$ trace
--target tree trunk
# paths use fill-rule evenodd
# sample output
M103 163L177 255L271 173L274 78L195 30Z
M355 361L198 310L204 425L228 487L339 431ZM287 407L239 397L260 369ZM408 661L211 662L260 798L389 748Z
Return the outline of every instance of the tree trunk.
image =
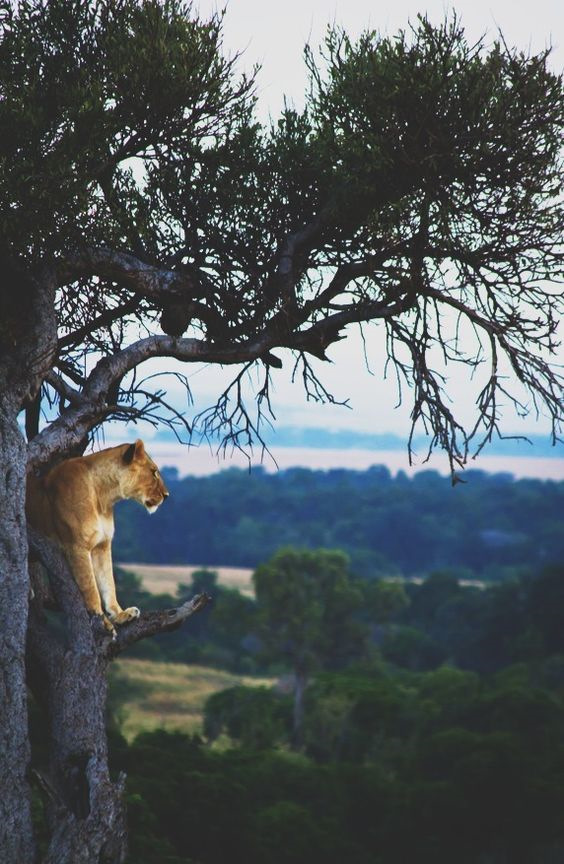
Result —
M102 627L93 627L77 587L70 576L63 555L54 549L46 551L51 557L51 581L65 629L47 621L38 603L32 603L28 642L28 681L48 720L49 740L49 764L40 768L37 773L45 794L47 819L50 839L42 864L122 864L126 854L126 824L123 797L125 778L121 775L115 783L110 780L106 737L107 655L107 635Z
M0 773L0 859L3 864L32 864L34 854L28 774L30 754L28 740L27 699L25 673L25 650L29 594L28 555L25 508L26 444L17 424L17 406L4 391L0 396L0 578L0 750L2 754L2 769Z
M137 639L175 628L207 602L207 596L201 594L177 609L145 614L122 629L112 644L102 625L91 621L62 553L51 544L27 532L25 514L26 444L17 422L21 397L10 399L7 386L0 388L0 593L0 864L32 864L36 860L31 815L31 794L28 780L30 761L28 734L26 680L43 709L49 735L49 762L34 773L45 796L49 841L42 864L123 864L127 852L124 794L125 776L112 781L109 774L106 729L107 668L111 658ZM46 619L41 604L42 591L37 591L29 612L30 585L28 559L30 549L48 568L50 585L58 608L57 621Z
M30 529L30 548L33 556L38 557L48 570L50 584L59 612L60 622L48 621L41 607L41 592L37 590L31 608L28 641L28 682L48 721L49 739L49 763L38 769L37 776L45 795L49 838L48 850L41 864L123 864L127 851L124 797L125 775L112 782L109 774L106 729L107 668L110 660L135 641L179 626L208 602L208 595L197 595L177 609L144 613L136 620L120 628L116 640L112 642L99 619L91 620L61 550Z
M308 680L306 673L300 670L295 670L294 696L293 711L293 724L292 745L294 749L299 750L303 743L303 727L304 705L304 695Z
M59 644L56 637L35 610L31 615L29 646L31 664L36 668L30 678L33 691L48 716L49 732L49 764L37 772L45 794L47 819L50 839L42 864L122 864L126 854L126 827L123 797L125 778L121 776L116 783L110 781L105 726L106 686L106 663L98 656L94 643L89 651L84 645Z

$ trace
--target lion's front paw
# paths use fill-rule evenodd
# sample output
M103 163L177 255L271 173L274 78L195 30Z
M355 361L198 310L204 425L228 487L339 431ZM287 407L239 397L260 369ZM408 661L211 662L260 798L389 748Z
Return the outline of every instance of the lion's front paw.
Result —
M117 625L121 625L138 618L140 614L140 610L136 607L128 607L118 613L112 617L112 622Z

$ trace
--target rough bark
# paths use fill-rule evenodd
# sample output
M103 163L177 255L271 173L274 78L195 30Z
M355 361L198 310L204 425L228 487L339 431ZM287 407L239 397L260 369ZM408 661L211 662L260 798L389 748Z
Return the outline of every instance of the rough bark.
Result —
M30 754L28 740L27 706L25 668L25 649L29 587L27 563L27 545L24 506L25 473L26 461L25 442L17 424L17 406L9 401L5 392L0 398L0 452L1 456L0 487L0 604L0 750L2 754L2 770L0 774L0 860L5 864L29 864L34 858L29 785L27 778Z
M49 764L40 768L37 775L45 796L50 839L44 864L122 864L126 853L126 828L123 798L124 777L113 783L109 775L105 717L107 656L104 649L105 637L91 623L77 587L70 577L63 555L32 535L30 547L35 555L39 551L49 570L50 580L64 628L51 625L42 613L39 603L32 603L28 643L28 681L48 720L49 738Z
M294 749L300 749L303 742L304 695L308 682L308 675L302 670L295 670L294 694L293 711L293 727L292 742Z
M0 523L0 741L2 757L0 776L0 859L3 864L32 864L34 854L28 774L30 754L28 735L25 659L29 592L28 549L25 513L25 490L27 459L26 443L18 424L19 411L34 401L46 370L51 366L56 346L57 333L54 306L54 283L47 272L40 283L30 276L16 259L7 254L3 258L3 281L0 287L0 512L2 516Z
M64 556L58 549L35 532L30 531L30 549L47 569L52 590L64 627L53 627L43 614L38 592L32 605L28 643L28 679L33 692L44 711L49 723L49 764L37 770L37 777L44 793L50 837L48 850L41 864L123 864L127 849L126 813L123 798L125 775L112 782L109 772L106 732L107 667L112 658L134 641L178 626L207 602L206 595L199 595L175 610L143 613L139 619L121 628L115 641L110 640L100 621L89 617L77 587L70 575Z

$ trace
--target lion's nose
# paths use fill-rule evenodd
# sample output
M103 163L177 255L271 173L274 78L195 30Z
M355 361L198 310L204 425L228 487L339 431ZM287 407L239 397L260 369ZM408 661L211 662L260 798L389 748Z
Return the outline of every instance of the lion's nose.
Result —
M169 497L170 493L168 491L164 491L163 494L163 496L165 499Z

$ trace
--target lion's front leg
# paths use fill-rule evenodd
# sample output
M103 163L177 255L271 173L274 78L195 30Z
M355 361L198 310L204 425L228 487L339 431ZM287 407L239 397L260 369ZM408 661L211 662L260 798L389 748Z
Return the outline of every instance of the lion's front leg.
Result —
M129 607L123 610L117 600L111 553L111 540L105 540L92 550L92 561L97 585L106 614L114 625L121 625L138 617L141 611L136 607Z
M115 637L115 629L104 613L102 606L101 597L95 576L91 554L88 549L75 545L66 545L64 549L72 574L82 594L87 610L91 613L102 617L106 630Z

